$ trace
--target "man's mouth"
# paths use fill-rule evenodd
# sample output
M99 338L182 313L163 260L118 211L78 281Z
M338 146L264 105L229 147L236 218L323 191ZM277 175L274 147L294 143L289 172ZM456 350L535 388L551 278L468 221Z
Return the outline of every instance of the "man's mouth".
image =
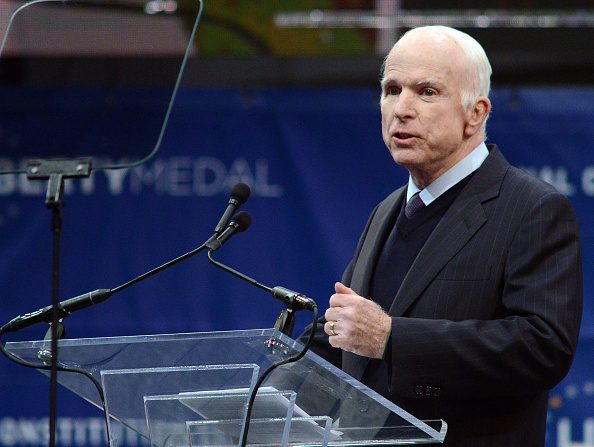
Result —
M398 140L406 140L417 137L417 135L406 132L395 132L392 136Z

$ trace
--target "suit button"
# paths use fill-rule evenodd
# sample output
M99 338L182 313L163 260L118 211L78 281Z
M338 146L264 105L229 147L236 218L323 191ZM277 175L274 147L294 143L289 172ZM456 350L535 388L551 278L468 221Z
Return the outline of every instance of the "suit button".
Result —
M420 396L424 394L424 387L421 385L416 385L415 388L415 394Z

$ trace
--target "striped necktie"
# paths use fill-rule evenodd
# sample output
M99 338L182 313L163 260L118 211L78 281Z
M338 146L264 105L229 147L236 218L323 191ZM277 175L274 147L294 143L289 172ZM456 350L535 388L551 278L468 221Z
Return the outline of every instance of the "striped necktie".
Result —
M420 192L416 192L410 199L407 203L405 207L405 214L408 219L411 219L414 214L426 206L420 197Z

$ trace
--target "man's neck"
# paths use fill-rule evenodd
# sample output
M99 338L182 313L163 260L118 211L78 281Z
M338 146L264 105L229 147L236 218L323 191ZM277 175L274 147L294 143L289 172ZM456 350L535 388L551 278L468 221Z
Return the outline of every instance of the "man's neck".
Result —
M420 197L427 206L429 204L446 191L480 167L482 163L487 157L489 153L485 143L482 142L468 154L424 187L420 188L413 176L409 176L409 182L407 192L407 202L416 192L421 191Z

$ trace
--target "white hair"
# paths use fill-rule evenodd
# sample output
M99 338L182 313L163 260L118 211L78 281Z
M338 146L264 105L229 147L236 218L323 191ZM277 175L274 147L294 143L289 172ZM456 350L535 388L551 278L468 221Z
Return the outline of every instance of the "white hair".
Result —
M429 33L438 37L443 36L450 38L460 47L467 61L467 79L461 92L461 102L463 107L468 109L473 106L476 100L480 96L488 97L490 90L490 79L492 72L491 66L487 56L483 48L474 38L467 34L454 28L443 26L423 26L411 29L402 35L399 40L421 33ZM385 68L385 59L382 68L382 76ZM486 126L486 118L483 127L483 131Z

